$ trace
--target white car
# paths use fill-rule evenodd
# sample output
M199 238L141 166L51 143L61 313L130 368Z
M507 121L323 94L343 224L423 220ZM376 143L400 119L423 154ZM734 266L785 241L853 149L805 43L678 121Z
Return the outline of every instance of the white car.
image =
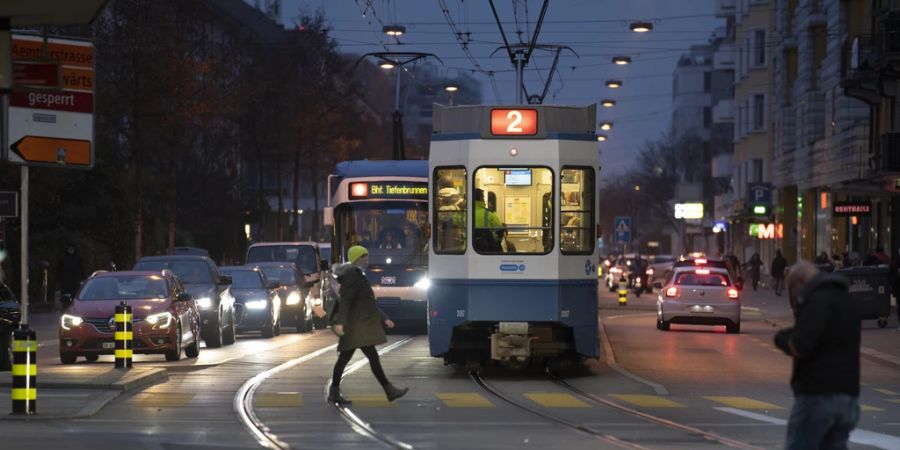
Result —
M740 291L735 287L727 270L722 268L687 266L685 267L676 267L672 276L660 290L657 302L657 328L664 331L669 330L671 324L724 325L728 334L740 333L741 313Z

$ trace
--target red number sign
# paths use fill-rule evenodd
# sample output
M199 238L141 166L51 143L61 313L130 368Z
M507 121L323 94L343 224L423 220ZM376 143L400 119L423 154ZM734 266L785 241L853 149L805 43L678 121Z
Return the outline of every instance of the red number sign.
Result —
M491 131L492 135L533 135L537 134L537 111L534 109L495 109L491 111Z

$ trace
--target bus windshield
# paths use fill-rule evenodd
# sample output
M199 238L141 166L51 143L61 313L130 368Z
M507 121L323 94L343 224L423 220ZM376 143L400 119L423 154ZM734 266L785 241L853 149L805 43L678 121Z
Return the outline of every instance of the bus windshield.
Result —
M388 265L395 264L421 266L427 265L427 251L425 234L427 213L427 202L403 201L389 202L355 202L342 204L336 209L337 243L341 256L345 255L351 245L361 245L366 247L369 253L369 262L373 265Z

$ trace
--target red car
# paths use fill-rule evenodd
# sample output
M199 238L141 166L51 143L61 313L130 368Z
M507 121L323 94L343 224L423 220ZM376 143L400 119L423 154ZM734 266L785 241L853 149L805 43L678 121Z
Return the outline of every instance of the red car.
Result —
M187 357L194 358L198 356L200 348L200 318L199 311L191 295L187 293L180 280L171 271L165 270L161 272L135 271L94 273L83 285L74 299L64 295L63 302L67 308L60 320L59 336L60 356L62 364L73 364L79 355L91 362L97 361L100 355L114 355L115 307L125 300L132 308L134 337L133 342L133 352L137 354L164 354L167 361L179 361L183 352Z

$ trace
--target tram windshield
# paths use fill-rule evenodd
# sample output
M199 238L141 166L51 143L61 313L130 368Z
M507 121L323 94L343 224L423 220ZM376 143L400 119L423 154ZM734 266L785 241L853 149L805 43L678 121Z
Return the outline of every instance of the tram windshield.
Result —
M361 245L369 251L369 265L374 266L390 265L421 266L427 265L427 241L425 236L427 217L427 203L419 201L380 201L376 202L355 202L343 204L336 209L337 245L344 256L351 245Z
M473 247L479 254L547 254L553 247L553 216L554 211L553 178L551 170L543 167L482 167L475 171L474 176L473 206L470 211L473 222Z

